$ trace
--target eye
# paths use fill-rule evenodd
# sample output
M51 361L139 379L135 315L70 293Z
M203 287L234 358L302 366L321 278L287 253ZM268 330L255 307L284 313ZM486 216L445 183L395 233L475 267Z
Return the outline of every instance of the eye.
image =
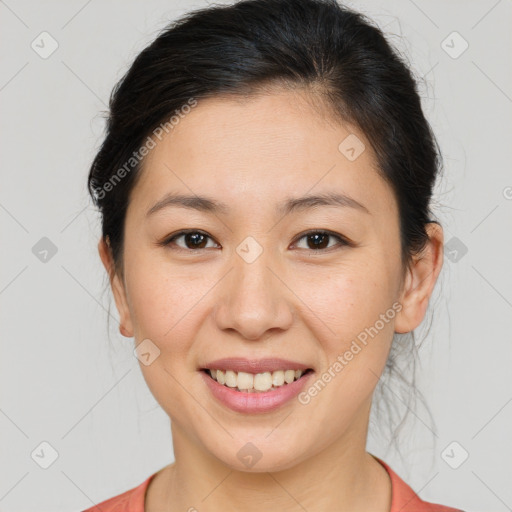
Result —
M213 240L210 236L203 232L198 230L183 230L163 240L157 245L166 246L176 246L177 250L194 251L207 248L207 239ZM338 246L349 246L352 244L343 237L333 232L322 230L310 231L301 235L297 240L306 239L307 248L315 252L321 252L336 247L336 244L329 246L329 239L334 239L338 241ZM177 243L178 240L183 238L184 246Z
M329 238L338 240L338 246L346 246L350 245L348 241L339 235L328 231L321 230L319 231L310 231L302 235L298 240L306 239L306 249L311 249L314 251L318 252L326 250L336 246L336 244L329 246Z
M182 231L164 240L160 245L167 246L175 244L180 249L193 251L197 249L205 249L205 241L210 238L207 234L197 230L188 230L186 231ZM185 242L185 247L178 245L175 241L183 237L184 244Z

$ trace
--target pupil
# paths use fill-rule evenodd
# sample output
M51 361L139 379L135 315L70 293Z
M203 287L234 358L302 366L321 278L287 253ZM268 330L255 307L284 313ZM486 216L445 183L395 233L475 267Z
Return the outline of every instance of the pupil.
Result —
M197 243L196 242L198 238L199 237L204 238L204 235L203 235L199 233L190 233L186 235L186 240L188 241L193 240L192 243L193 247L197 248L201 246Z
M328 236L329 235L321 234L311 234L313 235L309 235L309 238L315 241L314 244L314 248L326 248L323 246L327 246L329 244L316 243L320 237L323 241L327 240Z

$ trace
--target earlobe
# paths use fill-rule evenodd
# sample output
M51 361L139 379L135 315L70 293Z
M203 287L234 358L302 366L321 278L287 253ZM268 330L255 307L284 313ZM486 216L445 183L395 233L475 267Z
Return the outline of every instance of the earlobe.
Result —
M125 337L133 337L133 331L129 330L127 330L120 322L119 326L119 330L122 336L123 335Z
M420 325L425 315L432 293L443 263L443 229L438 223L430 223L425 227L430 238L421 254L415 256L407 273L400 300L402 307L395 320L395 333L406 333L412 331Z
M122 335L126 337L133 337L133 326L126 296L125 288L114 268L112 252L110 247L106 240L102 237L98 244L98 249L101 260L107 272L116 304L120 317L119 330Z

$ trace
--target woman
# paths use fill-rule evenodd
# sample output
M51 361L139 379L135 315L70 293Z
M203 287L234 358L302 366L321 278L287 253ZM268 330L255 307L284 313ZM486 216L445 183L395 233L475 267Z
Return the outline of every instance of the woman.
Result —
M449 512L457 509L423 501L385 462L366 451L369 416L375 388L389 358L395 334L412 332L422 321L443 262L443 231L438 222L431 220L430 199L441 162L435 138L423 114L412 75L378 30L366 18L330 0L246 0L230 6L217 6L190 13L166 29L137 58L112 95L107 134L90 170L89 189L102 215L102 235L98 246L120 315L120 333L134 340L144 377L155 398L170 417L175 460L136 487L88 510L173 511L277 510L282 511Z

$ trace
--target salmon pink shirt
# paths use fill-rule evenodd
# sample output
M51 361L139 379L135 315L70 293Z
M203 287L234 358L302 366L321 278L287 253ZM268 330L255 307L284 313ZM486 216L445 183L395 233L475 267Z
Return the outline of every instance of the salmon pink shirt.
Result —
M411 488L383 461L373 455L373 457L382 464L390 476L392 489L391 507L389 512L464 512L461 510L421 500ZM144 512L145 496L146 491L152 479L156 474L156 472L138 486L127 491L117 496L104 501L97 505L82 512Z

